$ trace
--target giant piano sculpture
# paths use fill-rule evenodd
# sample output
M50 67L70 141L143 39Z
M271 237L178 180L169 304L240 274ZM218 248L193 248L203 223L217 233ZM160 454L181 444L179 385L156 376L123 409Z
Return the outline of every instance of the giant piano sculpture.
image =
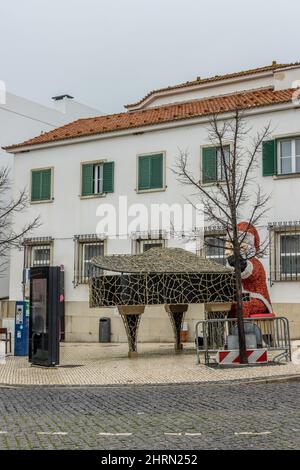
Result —
M235 292L235 282L233 270L208 259L202 258L181 248L152 248L144 253L135 255L121 255L99 256L92 259L92 265L103 270L103 275L91 278L90 285L90 308L117 307L123 321L127 335L129 347L129 357L135 357L137 353L137 337L140 320L146 305L164 305L172 323L175 339L175 351L180 352L182 348L180 333L185 314L189 304L206 304L206 311L226 311L234 300Z

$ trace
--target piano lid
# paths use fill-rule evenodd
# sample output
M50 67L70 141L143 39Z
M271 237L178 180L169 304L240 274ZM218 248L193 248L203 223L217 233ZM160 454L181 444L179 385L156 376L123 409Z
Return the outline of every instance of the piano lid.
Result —
M234 269L225 267L209 259L201 257L186 250L179 248L152 248L141 254L128 254L120 255L98 256L91 259L91 264L106 271L125 273L178 273L232 273Z

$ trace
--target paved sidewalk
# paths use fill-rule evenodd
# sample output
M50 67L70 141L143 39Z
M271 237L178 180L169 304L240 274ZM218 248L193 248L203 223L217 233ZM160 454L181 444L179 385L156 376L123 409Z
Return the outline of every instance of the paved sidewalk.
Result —
M47 368L33 367L28 364L27 358L23 358L8 356L5 365L0 365L0 384L15 385L106 385L129 384L159 384L182 383L199 383L222 382L251 379L270 378L291 375L300 375L300 364L286 364L234 369L226 369L212 368L196 364L196 359L192 344L186 344L183 354L177 356L173 352L173 344L139 344L139 357L135 359L127 359L127 344L69 343L61 344L61 365L56 368Z

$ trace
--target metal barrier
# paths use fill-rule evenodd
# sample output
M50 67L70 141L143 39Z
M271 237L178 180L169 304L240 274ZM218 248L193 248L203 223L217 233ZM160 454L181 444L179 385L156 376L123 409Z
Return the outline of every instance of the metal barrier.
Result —
M289 325L287 318L282 317L266 318L248 318L244 319L245 334L251 330L252 338L255 334L255 342L258 349L263 348L270 352L269 356L273 362L279 362L282 360L291 361L291 351ZM231 340L234 335L238 338L237 319L212 319L210 320L204 320L197 322L195 329L195 339L197 358L197 363L200 364L200 355L204 353L205 363L207 365L217 362L215 356L219 350L223 350L238 349L238 346L233 348L228 346L228 339Z

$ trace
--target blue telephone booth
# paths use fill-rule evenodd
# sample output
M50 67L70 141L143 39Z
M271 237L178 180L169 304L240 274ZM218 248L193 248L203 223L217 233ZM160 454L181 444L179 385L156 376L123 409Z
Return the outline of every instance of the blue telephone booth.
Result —
M14 356L28 356L29 348L29 301L16 301L15 320L15 337Z

